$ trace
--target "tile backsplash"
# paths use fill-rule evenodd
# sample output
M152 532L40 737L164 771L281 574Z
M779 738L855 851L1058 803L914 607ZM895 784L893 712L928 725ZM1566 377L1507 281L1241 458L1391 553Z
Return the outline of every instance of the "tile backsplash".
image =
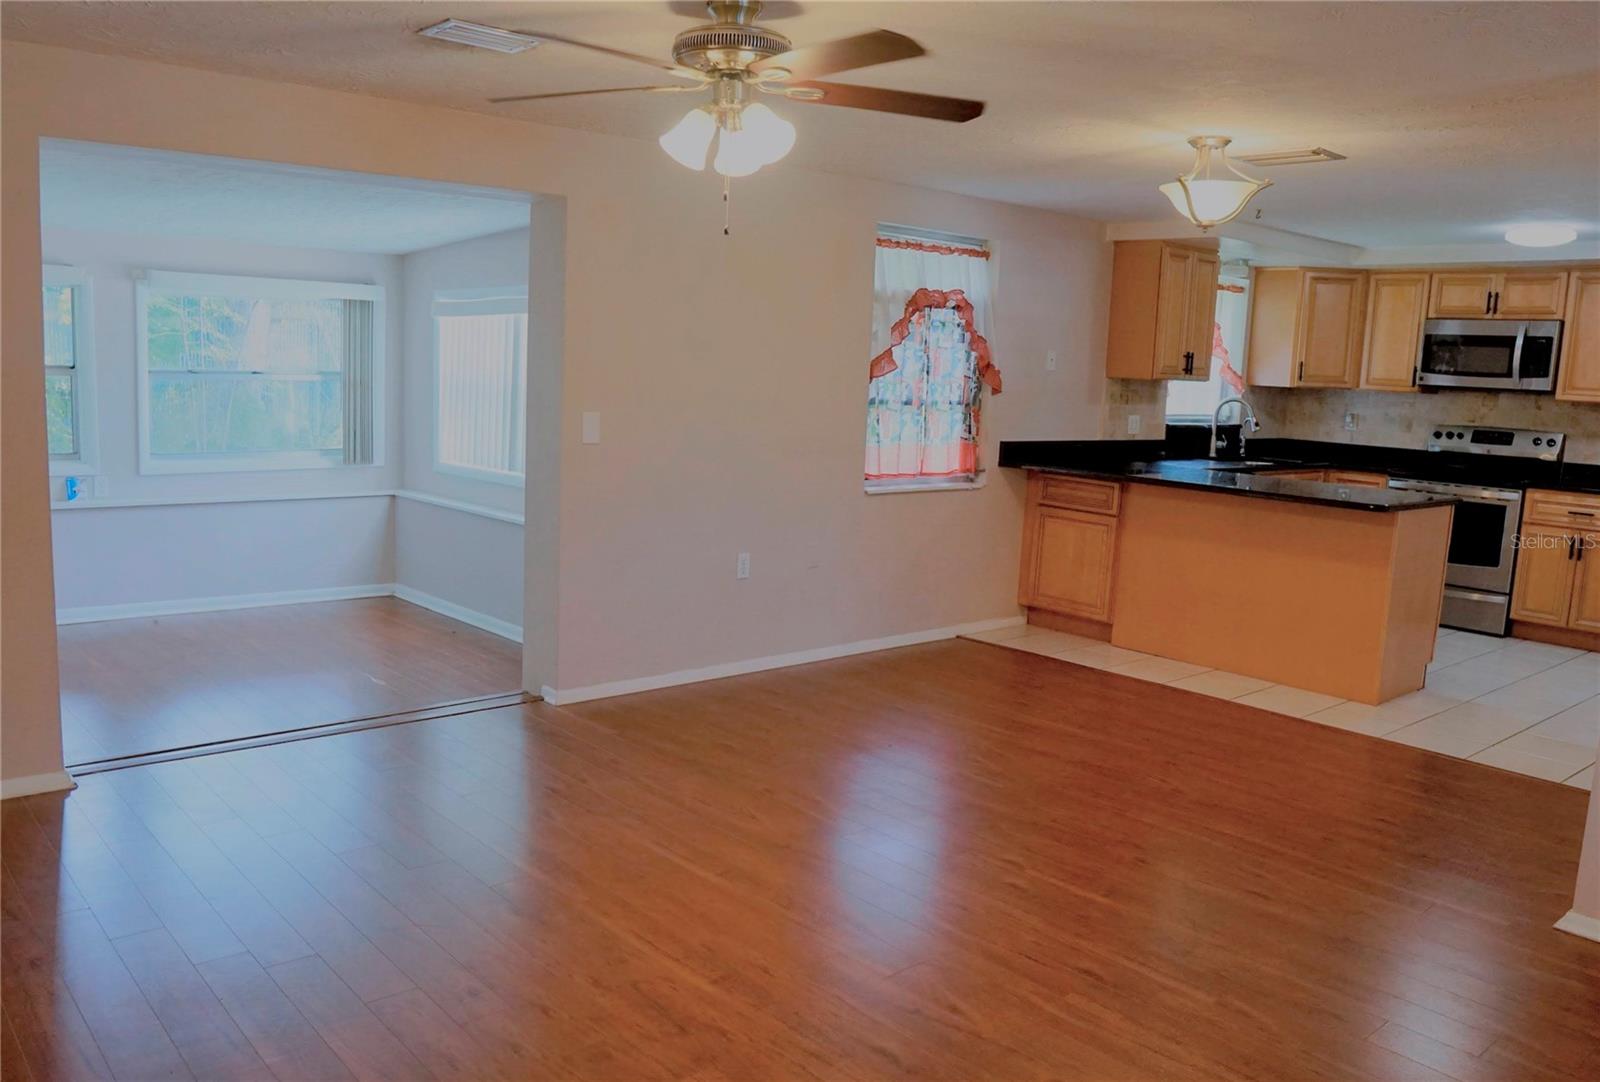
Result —
M1166 385L1163 381L1107 379L1101 417L1100 436L1104 439L1161 439L1165 424ZM1136 434L1128 433L1127 418L1135 415L1140 418L1140 431Z
M1375 391L1250 388L1246 393L1263 425L1260 435L1421 449L1435 426L1472 424L1561 431L1569 436L1564 458L1569 461L1600 464L1600 404L1564 402L1547 395L1462 391L1411 394ZM1353 432L1344 429L1345 414L1356 413L1357 426Z

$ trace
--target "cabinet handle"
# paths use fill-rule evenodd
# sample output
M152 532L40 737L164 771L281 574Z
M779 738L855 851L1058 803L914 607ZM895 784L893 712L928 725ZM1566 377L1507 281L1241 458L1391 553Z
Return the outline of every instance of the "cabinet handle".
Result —
M1417 385L1418 373L1418 366L1414 365L1411 377L1411 386L1415 387Z
M1298 372L1297 381L1303 382L1304 378L1304 363L1302 360L1298 367Z
M1585 518L1594 518L1594 511L1568 511L1567 514L1572 515L1581 515Z
M1494 294L1491 290L1490 292L1486 293L1485 315L1492 314Z
M1574 559L1573 546L1573 542L1574 538L1571 536L1567 536L1568 552L1567 559L1570 561Z
M1501 292L1496 290L1494 293L1494 313L1498 314Z

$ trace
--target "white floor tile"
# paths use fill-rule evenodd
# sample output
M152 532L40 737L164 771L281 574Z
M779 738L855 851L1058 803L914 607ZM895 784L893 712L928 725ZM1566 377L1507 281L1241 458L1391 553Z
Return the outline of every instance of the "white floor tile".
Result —
M1595 761L1597 752L1596 741L1576 742L1553 738L1539 734L1535 729L1528 729L1512 735L1496 746L1519 753L1566 763L1568 774Z
M1271 682L1222 670L1213 670L1172 681L1171 686L1219 698L1235 699L1272 686Z
M1540 722L1527 731L1533 734L1592 747L1600 745L1600 696L1592 697Z
M1470 702L1449 709L1385 735L1384 739L1462 757L1470 757L1526 727L1523 719Z
M1432 664L1437 667L1444 667L1499 650L1503 644L1503 640L1463 632L1437 643Z
M1571 764L1538 756L1507 748L1504 744L1499 744L1472 755L1470 760L1551 781L1562 781L1570 775Z
M1518 716L1531 724L1545 720L1591 697L1581 673L1565 675L1552 668L1514 682L1477 698L1475 702Z
M1282 685L1273 685L1264 689L1239 697L1235 700L1242 704L1296 717L1305 717L1316 712L1338 705L1344 701L1338 697Z
M1168 683L1201 673L1211 671L1208 667L1161 657L1150 657L1111 667L1109 671L1143 680L1160 683Z
M1592 791L1598 767L1593 765L1564 780L1565 784Z
M1033 653L1048 654L1055 650L1065 649L1080 637L1046 629L1030 628L1029 634L1002 641L1001 645Z
M1100 643L1097 647L1071 651L1067 653L1053 655L1083 666L1100 669L1110 669L1117 666L1153 659L1150 655L1104 643Z
M1585 651L1575 648L1522 639L1508 639L1501 648L1506 653L1518 656L1549 659L1553 665L1581 656Z
M1345 702L1311 714L1309 720L1369 735L1381 736L1460 704L1462 700L1422 690L1398 697L1376 706L1354 702Z

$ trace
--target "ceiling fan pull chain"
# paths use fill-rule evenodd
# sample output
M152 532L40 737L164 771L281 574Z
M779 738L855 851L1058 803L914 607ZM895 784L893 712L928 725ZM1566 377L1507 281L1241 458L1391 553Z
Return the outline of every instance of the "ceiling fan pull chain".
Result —
M724 176L723 183L724 222L723 231L725 236L731 235L730 225L731 209L731 177Z

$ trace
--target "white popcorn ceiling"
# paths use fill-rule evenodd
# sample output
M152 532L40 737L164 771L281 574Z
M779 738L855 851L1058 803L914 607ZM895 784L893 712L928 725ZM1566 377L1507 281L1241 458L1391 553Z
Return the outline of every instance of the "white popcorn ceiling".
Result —
M207 237L250 243L367 253L400 254L528 226L529 197L514 193L204 156L46 139L40 153L42 225L100 231Z
M1600 4L1586 3L813 3L775 5L764 20L802 44L884 26L918 38L931 55L839 77L844 81L985 99L989 115L963 126L850 110L777 103L801 130L791 165L932 187L1108 220L1156 220L1172 210L1155 188L1193 161L1184 139L1198 133L1230 134L1241 153L1323 145L1350 156L1347 162L1273 169L1274 186L1257 199L1262 224L1370 248L1496 242L1506 225L1525 219L1565 219L1600 234ZM650 140L681 116L688 95L622 95L491 106L490 96L650 83L657 80L644 67L552 43L512 57L417 38L414 31L448 16L577 37L663 58L675 33L696 21L689 3L6 3L0 13L8 37L462 109Z

